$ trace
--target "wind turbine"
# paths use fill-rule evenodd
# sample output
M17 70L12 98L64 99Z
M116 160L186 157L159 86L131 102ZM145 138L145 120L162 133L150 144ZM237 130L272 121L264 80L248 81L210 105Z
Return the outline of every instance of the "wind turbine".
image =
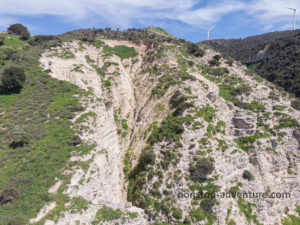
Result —
M209 40L210 36L210 32L212 29L216 27L216 25L209 27L207 31L207 40Z
M296 24L296 8L294 8L284 7L291 10L294 12L293 17L293 30L295 30Z

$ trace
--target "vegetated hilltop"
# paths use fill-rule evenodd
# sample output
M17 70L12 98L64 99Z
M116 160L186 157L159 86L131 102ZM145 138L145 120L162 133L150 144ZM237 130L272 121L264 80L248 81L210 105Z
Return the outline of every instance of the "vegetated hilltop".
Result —
M268 33L260 35L248 37L243 39L230 39L226 40L224 39L207 41L201 42L229 55L236 60L240 61L245 64L251 69L264 78L273 83L284 88L288 92L293 93L299 98L300 96L300 30L298 29L294 31L285 31Z
M268 224L281 223L285 225L300 223L298 198L300 170L299 166L300 114L298 101L258 76L251 73L243 65L211 49L199 47L183 40L143 30L114 31L109 29L72 31L58 36L35 36L23 41L16 34L5 34L0 50L1 54L0 137L0 224L137 224ZM281 198L261 198L221 197L222 191L234 196L239 192L268 193L280 192ZM283 192L290 193L291 197L287 199ZM14 75L7 80L7 74Z

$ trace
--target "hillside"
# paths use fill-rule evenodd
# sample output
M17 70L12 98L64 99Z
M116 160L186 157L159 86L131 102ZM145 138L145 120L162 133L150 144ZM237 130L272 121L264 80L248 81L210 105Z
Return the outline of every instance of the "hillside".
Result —
M224 39L207 41L201 42L229 55L236 60L240 61L245 64L251 69L264 78L273 83L284 88L288 92L293 93L298 97L300 97L300 42L300 30L288 31L274 32L261 35L253 36L242 39L230 39L226 40Z
M186 41L144 30L132 29L124 31L86 29L70 32L57 36L36 36L24 41L15 35L7 35L1 48L1 78L4 70L13 64L24 68L27 79L19 93L10 93L2 88L0 98L0 224L11 225L34 224L39 225L72 224L154 224L158 225L175 224L297 224L300 220L299 191L300 169L298 165L300 158L300 132L299 127L300 115L295 99L272 84L248 71L246 67L235 61L230 61L211 48L202 49ZM234 196L242 192L252 193L281 194L276 198ZM225 198L222 193L232 195ZM284 197L286 192L292 197Z

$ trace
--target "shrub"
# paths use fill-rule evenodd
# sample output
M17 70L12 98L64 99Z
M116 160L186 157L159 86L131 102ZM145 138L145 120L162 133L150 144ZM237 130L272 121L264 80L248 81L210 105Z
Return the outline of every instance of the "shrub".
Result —
M221 55L218 54L214 56L213 59L217 60L218 62L221 58Z
M253 180L254 178L250 171L246 170L243 172L243 176L242 174L243 179L245 179L249 181Z
M162 123L160 128L156 127L155 127L150 136L148 140L148 143L152 145L153 144L157 142L161 141L165 138L170 142L174 141L178 141L180 139L181 135L184 131L183 122L184 122L184 118L181 118L172 116L168 116Z
M213 212L213 208L216 202L214 199L205 199L203 200L202 200L200 204L204 211L212 213Z
M187 97L181 94L181 93L178 89L173 95L170 100L169 102L171 106L172 109L175 108L175 111L173 112L173 116L181 116L184 112L184 111L192 106L192 103L185 102L187 99Z
M0 35L0 46L4 44L5 37L2 35Z
M70 145L76 146L81 144L82 142L81 138L77 135L76 135L67 143Z
M177 208L173 208L172 210L172 214L175 219L181 219L182 217L182 211L181 210Z
M191 166L190 168L190 172L193 178L198 178L202 179L207 177L207 176L213 172L214 168L214 166L212 162L207 158L201 158L196 164L195 166Z
M219 66L221 63L217 60L215 59L213 59L209 61L209 65L212 66Z
M248 85L242 84L244 85L241 85L232 90L231 93L233 96L237 96L245 93L246 94L250 93L251 89L252 88Z
M15 215L17 216L12 216L9 220L9 221L8 225L25 225L24 217L23 219L21 216Z
M190 44L187 49L188 53L189 53L197 57L203 57L205 54L205 50L204 50L196 45L197 44Z
M300 110L300 99L298 99L291 102L291 107L297 110Z
M23 140L12 141L14 142L10 143L9 147L13 149L15 149L19 147L23 147L23 146L28 144L29 142L25 139L21 139Z
M107 222L105 221L110 221L119 219L121 218L123 214L121 210L119 209L117 209L115 210L109 207L105 206L104 206L100 209L99 209L97 213L95 218L100 221Z
M15 66L11 66L11 67L5 69L3 73L2 80L2 84L3 88L4 88L11 91L19 91L23 86L24 81L25 83L25 74L23 69Z
M153 165L155 162L155 157L156 159L155 153L151 150L144 150L141 155L140 158L139 162L137 166L138 171L142 171L145 170L148 165Z
M19 190L13 187L9 187L4 189L0 192L0 205L3 205L7 203L15 201L18 197L20 193L19 194Z
M30 34L25 26L21 24L12 24L14 25L10 25L9 29L8 27L8 32L11 33L18 35L20 35L22 40L25 40L29 39L30 35Z

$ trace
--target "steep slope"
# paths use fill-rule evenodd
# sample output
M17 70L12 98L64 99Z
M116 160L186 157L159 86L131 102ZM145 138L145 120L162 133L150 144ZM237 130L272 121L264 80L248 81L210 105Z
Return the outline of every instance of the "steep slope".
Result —
M203 50L185 42L160 36L153 40L139 38L147 33L137 30L120 32L107 30L79 30L58 37L44 36L37 37L23 49L40 48L35 54L43 70L37 65L37 72L28 79L47 79L51 86L45 89L60 97L53 101L51 95L46 95L45 103L47 109L36 123L46 125L50 122L59 129L48 133L42 137L51 137L51 141L37 142L42 148L31 145L30 152L39 154L35 158L28 154L28 161L16 160L21 166L10 167L8 153L13 153L9 146L10 141L2 142L8 147L0 152L5 155L5 168L0 172L7 177L16 167L20 172L23 167L35 175L40 182L35 181L34 186L22 181L25 188L35 187L35 191L45 190L39 203L25 218L31 217L30 223L35 224L229 224L297 224L299 220L299 190L300 170L298 165L300 158L299 144L300 135L299 131L300 111L291 108L292 97L256 75L250 74L244 66L219 55L216 51L209 49ZM16 222L12 223L5 218L5 212L13 213L15 201L1 204L1 221L5 224L23 224ZM33 99L41 101L44 90L39 88L33 93L31 84L20 93L12 96L25 98L31 89ZM2 180L0 197L5 196L2 187L11 185ZM9 113L12 108L3 107L1 112ZM18 153L26 150L26 146L17 148ZM0 97L4 102L9 96L4 95ZM14 125L5 121L3 127ZM35 164L41 157L43 165ZM34 192L31 200L38 201ZM46 180L48 173L52 179ZM38 129L43 135L44 129ZM64 134L63 129L71 133ZM29 205L27 200L23 208Z
M300 63L299 61L300 55L299 51L300 41L300 30L288 31L274 32L261 35L253 36L242 39L230 39L226 40L224 39L207 41L201 42L229 55L233 58L247 65L261 76L281 87L282 87L287 91L294 94L299 97L300 95L300 76L299 78L300 71L299 67Z
M290 100L268 84L247 75L245 68L236 63L230 68L222 58L220 68L206 66L217 53L209 49L203 58L197 58L186 52L185 47L167 44L143 43L136 44L124 41L104 40L98 48L77 42L67 43L42 55L41 62L44 68L50 70L50 75L56 78L69 81L94 93L95 98L101 98L101 102L89 103L88 111L92 115L90 120L82 125L90 126L88 130L82 132L81 139L90 140L97 144L90 156L75 160L91 161L86 171L77 169L65 191L72 197L81 197L91 202L84 211L78 212L67 211L57 222L47 221L47 224L84 223L110 222L101 213L105 205L114 210L137 212L139 216L131 221L129 217L122 223L135 224L165 221L172 224L182 222L188 223L202 221L225 224L230 221L239 224L253 223L258 224L272 224L281 220L287 209L294 211L297 204L298 198L289 198L275 199L281 203L277 205L272 198L265 201L261 198L222 198L219 193L228 192L232 194L239 191L255 193L289 193L293 196L298 196L299 169L296 165L299 160L297 136L300 116L299 112L290 108ZM117 50L121 45L128 54L133 46L139 55L132 54L125 57ZM142 222L143 211L126 203L126 199L141 208L145 209L149 222ZM64 59L58 57L63 51L70 51L74 58ZM202 198L196 195L201 191L209 193ZM120 222L120 218L109 218L114 222ZM128 196L123 192L128 183ZM192 193L197 196L181 197Z

